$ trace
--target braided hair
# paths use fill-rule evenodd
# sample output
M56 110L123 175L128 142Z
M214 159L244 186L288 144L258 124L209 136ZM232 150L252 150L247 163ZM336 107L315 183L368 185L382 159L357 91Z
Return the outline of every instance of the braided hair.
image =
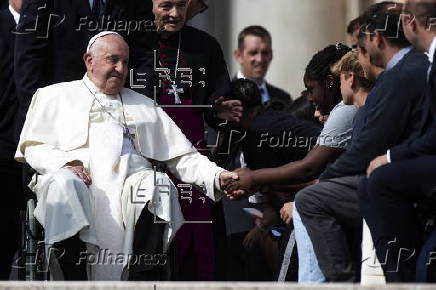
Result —
M352 49L341 43L336 43L338 44L328 46L314 55L310 61L306 68L304 77L305 81L309 80L316 81L324 88L324 96L319 97L320 100L318 104L320 110L323 115L328 115L335 105L340 102L341 98L340 85L340 78L331 73L331 67L343 57L347 53Z

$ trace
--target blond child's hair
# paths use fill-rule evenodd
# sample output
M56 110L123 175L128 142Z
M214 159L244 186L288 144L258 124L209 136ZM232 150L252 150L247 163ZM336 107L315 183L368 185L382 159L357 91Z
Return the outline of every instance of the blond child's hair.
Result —
M358 52L351 51L346 54L336 63L332 66L331 70L333 74L339 77L343 73L345 74L353 72L356 77L358 81L360 87L366 91L369 91L373 86L372 82L365 77L365 73L363 68L359 62L358 57Z

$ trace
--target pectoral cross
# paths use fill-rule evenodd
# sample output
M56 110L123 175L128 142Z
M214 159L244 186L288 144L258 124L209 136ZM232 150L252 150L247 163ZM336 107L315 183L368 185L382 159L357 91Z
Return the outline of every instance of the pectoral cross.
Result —
M184 92L183 88L178 88L176 83L174 81L171 86L173 88L168 91L169 94L174 94L175 102L175 104L181 104L181 99L180 101L179 93L184 93Z

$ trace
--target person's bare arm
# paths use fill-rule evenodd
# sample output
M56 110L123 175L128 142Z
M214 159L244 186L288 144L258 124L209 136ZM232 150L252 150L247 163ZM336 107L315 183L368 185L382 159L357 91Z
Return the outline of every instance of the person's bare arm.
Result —
M329 163L333 162L344 151L343 149L323 146L317 146L307 154L305 158L301 160L289 163L277 168L261 169L253 171L253 179L255 184L263 185L266 184L295 184L307 182L317 178L317 177L325 167Z
M245 168L236 170L240 178L225 189L229 192L244 191L250 191L264 185L275 184L299 184L309 182L317 178L327 164L332 162L337 159L340 154L344 151L343 149L324 146L317 146L307 154L304 159L286 164L280 167L261 169L252 171Z

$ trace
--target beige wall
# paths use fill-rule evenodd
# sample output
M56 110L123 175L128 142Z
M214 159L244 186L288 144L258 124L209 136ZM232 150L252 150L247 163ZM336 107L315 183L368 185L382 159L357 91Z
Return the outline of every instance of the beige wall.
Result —
M229 71L232 76L237 72L238 66L233 58L233 51L236 47L238 32L246 26L256 24L265 26L272 33L273 42L274 58L266 79L273 84L282 88L291 93L295 99L305 87L302 80L305 67L313 54L327 45L339 42L348 43L346 32L346 26L349 21L359 15L373 0L208 0L210 10L194 20L194 25L206 30L216 37L221 44L229 67Z
M235 49L238 32L247 25L258 24L265 26L272 33L274 58L267 76L268 81L290 92L293 97L297 97L303 88L302 76L306 65L314 53L328 44L345 41L345 28L346 0L303 0L235 0L232 5L231 14L232 28L229 36L232 41L231 47L226 54L230 54ZM238 70L238 66L233 60L230 71L234 74ZM332 17L332 11L339 16Z

